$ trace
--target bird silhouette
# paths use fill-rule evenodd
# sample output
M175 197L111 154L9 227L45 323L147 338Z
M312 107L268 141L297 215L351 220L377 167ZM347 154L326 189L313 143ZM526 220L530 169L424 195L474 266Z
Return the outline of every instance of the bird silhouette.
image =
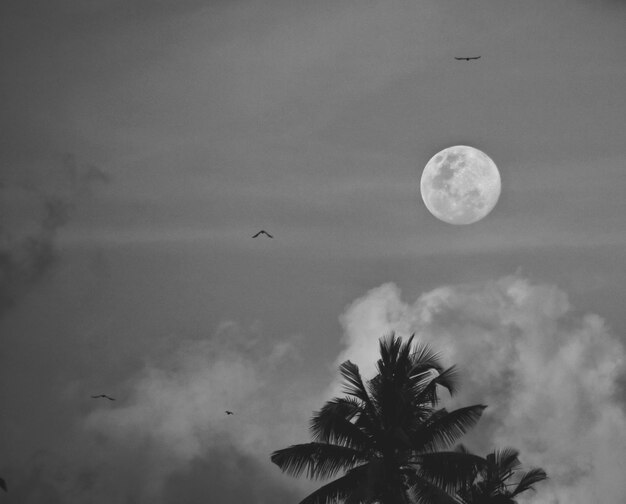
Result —
M226 410L225 413L228 415L232 415L235 414L231 411Z
M273 236L264 230L260 230L260 231L256 233L256 234L252 236L252 238L256 238L260 236L261 234L265 234L267 237L272 238L273 238Z
M0 478L0 488L1 488L6 492L8 492L6 481L2 478Z
M455 57L455 60L466 60L464 61L476 60L480 58L481 58L481 56L477 56L475 57Z
M93 398L105 398L111 401L115 401L115 398L109 396L105 394L102 394L98 395L94 395L90 397Z

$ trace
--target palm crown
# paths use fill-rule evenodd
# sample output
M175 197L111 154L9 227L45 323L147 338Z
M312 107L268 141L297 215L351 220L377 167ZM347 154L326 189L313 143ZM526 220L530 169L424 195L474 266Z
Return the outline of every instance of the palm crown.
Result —
M349 504L378 502L384 504L416 502L427 503L456 503L450 495L477 474L483 459L465 452L450 449L463 434L479 420L485 406L475 405L450 411L438 407L440 386L454 394L456 390L456 367L442 367L439 355L426 345L413 345L413 335L406 343L393 334L380 340L380 358L377 363L377 375L367 383L363 380L356 365L347 360L340 367L346 396L329 400L312 418L310 428L314 442L295 445L274 452L270 460L291 476L305 475L313 479L330 478L341 472L346 473L309 495L299 504L329 504L340 500Z
M530 490L534 490L533 485L548 478L545 472L542 468L533 468L527 471L522 471L518 451L512 448L506 448L499 450L495 450L487 455L473 481L464 486L457 492L460 504L516 504L516 497L523 492ZM464 451L464 447L459 447L460 451Z

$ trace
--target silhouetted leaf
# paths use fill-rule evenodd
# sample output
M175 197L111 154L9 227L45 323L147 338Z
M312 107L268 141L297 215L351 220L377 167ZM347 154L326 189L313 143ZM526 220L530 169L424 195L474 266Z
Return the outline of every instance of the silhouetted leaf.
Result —
M441 386L447 389L451 396L457 392L458 384L457 382L458 378L458 372L456 366L451 366L432 378L420 393L425 400L435 405L438 403L437 386Z
M531 486L548 478L546 473L543 469L539 468L534 468L522 474L519 481L517 486L511 495L514 496L528 490L534 490Z
M300 444L276 451L271 456L271 461L288 474L297 477L303 474L308 478L319 479L331 477L340 471L349 469L362 462L366 461L366 456L362 452L347 447L330 444L313 442L315 443Z
M451 412L445 410L440 410L433 415L434 419L426 423L416 431L412 438L413 444L415 448L421 451L430 451L448 448L456 443L469 429L475 425L480 418L486 406L482 405L474 405L468 407L460 408Z
M370 398L361 376L357 365L348 360L341 364L339 368L340 372L344 379L344 392L359 399L365 403L369 403L371 399Z
M362 413L361 403L357 400L348 396L347 398L335 398L325 404L319 412L315 413L311 421L310 430L315 441L338 444L343 446L347 446L359 449L364 449L369 439L367 435L356 425L351 421Z
M349 471L343 476L323 486L302 500L299 504L332 504L341 501L359 503L365 498L365 489L367 481L368 468L368 464L355 467Z
M458 500L437 486L425 479L414 473L409 473L407 478L408 488L408 493L416 504L459 504Z
M484 459L476 455L454 451L439 452L427 453L419 455L414 459L417 467L417 474L426 480L446 491L453 492L462 485L474 479L484 465Z

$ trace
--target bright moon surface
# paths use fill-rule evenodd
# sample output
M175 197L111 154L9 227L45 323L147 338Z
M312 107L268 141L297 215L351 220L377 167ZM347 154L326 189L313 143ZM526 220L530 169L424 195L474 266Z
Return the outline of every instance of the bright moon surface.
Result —
M421 194L424 202L429 211L437 218L448 223L460 225L470 224L478 221L485 217L493 209L497 202L501 191L501 181L499 172L496 165L491 158L481 151L470 146L452 146L441 151L431 158L425 167L421 179Z

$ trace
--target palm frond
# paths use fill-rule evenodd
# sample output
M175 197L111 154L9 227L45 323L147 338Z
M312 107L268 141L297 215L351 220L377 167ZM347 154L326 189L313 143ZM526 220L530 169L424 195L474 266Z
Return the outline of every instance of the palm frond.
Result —
M402 344L402 339L396 336L394 332L392 332L387 336L379 339L379 347L380 359L379 361L386 365L390 365L396 362L401 352Z
M388 504L413 504L412 501L407 493L408 489L401 485L396 485L392 486L387 486L382 488L380 493L378 496L377 502Z
M448 413L445 409L439 410L433 415L434 419L426 423L414 432L412 438L414 448L421 451L433 451L451 446L471 428L477 423L486 407L485 405L475 405L467 407L460 408Z
M518 457L519 453L516 449L508 447L507 448L497 449L489 453L486 457L488 464L483 475L485 480L491 485L497 487L504 487L506 482L521 465Z
M521 464L519 460L519 451L513 448L507 447L505 448L495 450L487 455L487 460L492 461L493 459L493 464L497 467L500 474L511 472L518 468Z
M534 490L533 485L544 480L548 479L546 472L540 468L534 468L522 474L517 486L511 495L514 496L519 494L527 490Z
M299 504L333 504L343 501L347 502L351 500L356 503L364 501L364 487L366 486L368 469L368 464L364 464L350 470L343 476L323 486L303 499Z
M370 403L371 399L368 393L357 365L348 360L340 365L339 369L344 381L344 386L343 391L349 395L357 398L365 403Z
M457 392L458 386L458 368L454 365L440 372L437 376L433 377L423 389L419 392L424 402L429 402L435 406L438 402L437 386L441 386L447 389L450 395L453 396Z
M425 371L429 369L433 369L439 372L443 371L443 367L441 363L441 354L435 351L427 344L420 343L416 345L415 349L411 355L412 368L411 369L411 374L417 374Z
M461 453L457 451L441 451L437 452L420 454L412 460L419 476L446 491L450 492L454 492L463 486L465 486L472 482L484 465L485 461L482 457L468 453Z
M284 472L292 476L297 477L303 474L307 477L313 479L322 479L331 477L343 470L347 470L366 460L366 456L363 452L348 447L324 443L313 442L304 444L293 445L287 448L275 451L271 456L271 461L278 466Z
M436 384L432 384L438 375L438 372L431 368L422 371L418 373L414 373L409 376L407 382L407 393L410 399L413 404L428 404L432 406L438 402Z
M339 369L344 379L344 392L349 395L358 399L363 402L364 415L361 416L366 422L372 432L380 432L380 427L377 421L378 416L377 406L374 399L370 395L367 388L364 383L357 365L348 360L341 364Z
M411 471L406 473L407 485L408 487L407 492L412 499L416 504L460 504L460 502L454 497L426 479Z
M311 420L310 431L315 441L327 443L331 443L363 450L368 441L368 436L351 420L363 413L362 403L358 400L352 397L346 397L344 398L335 398L327 402L320 411L316 412Z
M403 343L401 338L395 336L393 332L389 336L380 339L379 344L381 358L377 362L377 369L380 375L385 378L390 378L394 376L400 379L407 376L408 372L412 365L411 358L411 348L414 335Z

